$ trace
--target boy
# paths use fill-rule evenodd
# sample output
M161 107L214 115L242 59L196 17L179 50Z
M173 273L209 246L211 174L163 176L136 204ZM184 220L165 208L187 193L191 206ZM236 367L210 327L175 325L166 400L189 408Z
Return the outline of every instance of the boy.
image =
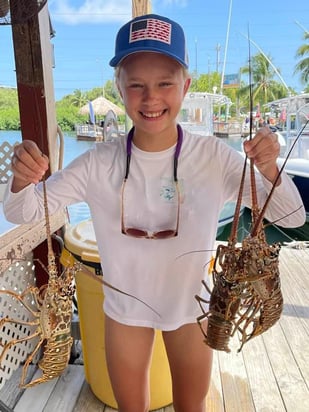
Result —
M201 283L205 262L209 261L215 239L219 214L225 202L236 200L244 159L235 151L216 138L196 136L182 130L176 120L184 97L190 86L185 38L182 29L175 21L153 14L135 18L120 29L117 36L115 55L110 63L116 70L116 82L127 112L134 125L128 136L111 143L100 143L74 161L63 170L55 173L48 179L47 184L50 214L73 202L86 201L90 207L105 279L109 283L139 298L156 310L152 311L140 302L106 288L104 302L106 353L108 369L119 411L143 412L149 410L149 380L148 373L155 329L161 329L170 365L173 385L173 401L175 412L205 412L205 400L211 376L212 350L203 343L203 338L195 320L200 311L194 296L204 294ZM5 212L8 219L18 224L44 218L41 179L48 167L48 160L33 142L25 141L16 147L12 163L13 176L5 202ZM253 159L260 174L257 178L258 200L262 205L278 173L276 161L279 151L278 137L267 128L262 128L251 141L245 142L244 148L248 156ZM283 173L266 214L270 221L290 215L279 222L285 226L298 226L304 223L305 215L300 196L291 180ZM243 202L250 207L249 180L247 178ZM187 254L198 250L206 250L205 254Z

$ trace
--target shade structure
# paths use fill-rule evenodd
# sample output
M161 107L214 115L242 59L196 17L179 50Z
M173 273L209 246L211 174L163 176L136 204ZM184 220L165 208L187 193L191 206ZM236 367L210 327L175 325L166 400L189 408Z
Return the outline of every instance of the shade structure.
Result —
M106 115L109 110L113 110L116 115L120 115L125 114L125 111L121 108L104 97L100 96L91 102L93 109L95 115ZM90 112L89 104L87 103L86 105L82 106L80 110L80 114L89 114Z

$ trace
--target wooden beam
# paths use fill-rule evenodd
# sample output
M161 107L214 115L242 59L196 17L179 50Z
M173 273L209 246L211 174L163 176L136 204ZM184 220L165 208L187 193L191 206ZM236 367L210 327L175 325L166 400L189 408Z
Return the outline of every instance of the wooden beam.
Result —
M19 105L22 139L29 139L35 141L44 153L49 156L51 173L58 169L57 130L57 126L54 93L52 72L53 60L53 56L52 46L50 42L50 30L49 17L47 5L45 5L41 11L23 22L16 24L12 24L12 30L15 59L17 86ZM10 0L11 20L14 21L14 13L17 13L19 0Z
M151 0L132 0L132 16L133 18L138 16L151 13Z
M50 168L47 175L52 173L58 169L59 163L58 134L52 73L53 65L53 52L50 40L51 34L49 15L47 4L37 13L27 16L26 9L24 13L20 13L20 0L10 0L10 5L14 53L15 57L17 88L19 105L22 140L28 139L35 141L44 154L48 155ZM47 275L38 262L38 259L47 267L47 245L45 241L34 249L37 286L47 282ZM27 6L31 11L36 10L37 0L27 0ZM44 239L47 238L43 229ZM55 229L61 228L62 224Z

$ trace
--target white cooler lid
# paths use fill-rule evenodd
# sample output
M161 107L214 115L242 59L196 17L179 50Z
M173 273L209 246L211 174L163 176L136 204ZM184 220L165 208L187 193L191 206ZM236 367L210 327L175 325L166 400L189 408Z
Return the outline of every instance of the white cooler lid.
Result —
M65 247L72 253L79 256L83 261L87 261L96 263L100 262L95 234L94 232L92 220L89 219L74 225L67 225L65 229L64 238Z

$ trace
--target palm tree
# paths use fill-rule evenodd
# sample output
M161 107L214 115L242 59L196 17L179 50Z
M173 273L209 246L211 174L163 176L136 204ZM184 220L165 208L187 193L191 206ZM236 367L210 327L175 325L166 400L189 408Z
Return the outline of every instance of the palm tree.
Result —
M306 44L304 44L300 46L297 50L296 54L296 58L302 58L296 65L294 73L300 72L301 74L301 80L305 85L308 84L309 78L309 42ZM304 39L305 41L309 41L309 32L306 31L304 34Z
M254 106L259 104L261 108L267 102L286 96L286 89L280 84L273 79L276 73L271 64L270 63L271 59L269 56L265 57L263 53L259 53L251 58L251 67L247 66L241 68L240 70L242 74L249 74L251 69L252 94L253 106ZM239 88L239 96L249 107L250 105L249 99L250 93L250 84Z
M76 89L71 96L71 101L72 105L73 105L79 108L86 104L87 100L86 96L85 95L80 89Z

